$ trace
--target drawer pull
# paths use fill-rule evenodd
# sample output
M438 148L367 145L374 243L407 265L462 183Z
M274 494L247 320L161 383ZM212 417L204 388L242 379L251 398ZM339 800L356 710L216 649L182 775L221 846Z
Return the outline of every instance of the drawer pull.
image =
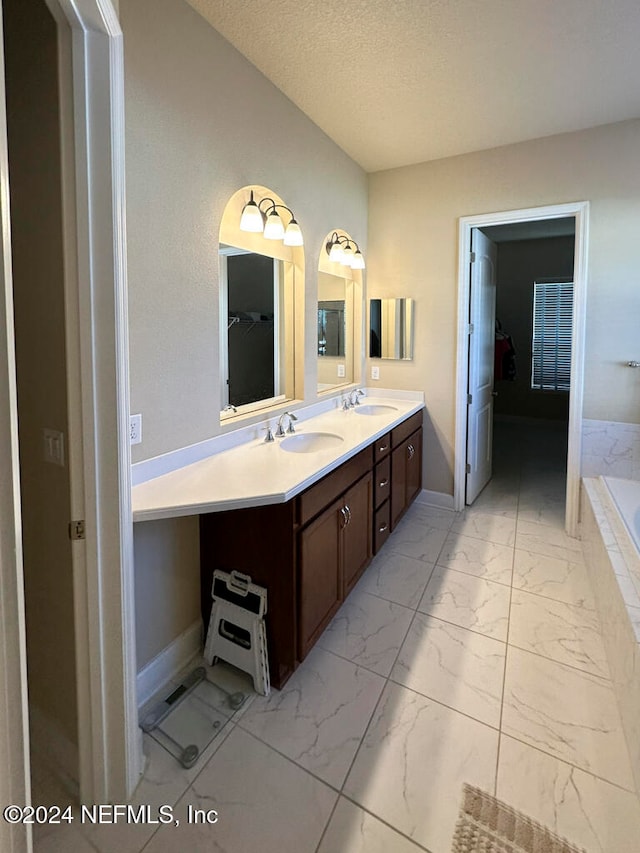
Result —
M408 445L408 459L410 460L414 457L415 453L415 449L412 444Z
M343 522L342 526L345 527L348 523L348 519L346 507L341 507L340 510L340 514L341 512Z
M381 534L385 532L388 528L388 524L386 523L383 524L383 525L379 527L379 533Z
M380 445L379 448L379 452L383 452L388 449L388 445L384 444L386 445Z
M347 519L346 524L350 524L352 517L352 513L349 506L345 504L345 507L347 515Z
M382 488L386 487L389 483L389 479L385 479L379 482L379 487Z

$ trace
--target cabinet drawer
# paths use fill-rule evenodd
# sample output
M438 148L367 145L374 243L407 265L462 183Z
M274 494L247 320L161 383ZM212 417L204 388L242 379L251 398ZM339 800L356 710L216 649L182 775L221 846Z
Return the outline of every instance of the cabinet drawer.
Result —
M422 426L423 420L423 411L420 410L392 430L391 435L391 442L392 448L395 448L414 432Z
M374 505L377 509L383 502L389 498L391 487L391 458L388 456L376 465L375 470L374 495Z
M377 553L390 535L390 501L386 501L376 512L374 518L374 553Z
M373 464L375 464L389 454L391 449L391 433L387 433L375 441L373 445Z
M298 504L298 523L303 526L344 492L371 468L371 449L368 447L344 463L304 492L297 498Z

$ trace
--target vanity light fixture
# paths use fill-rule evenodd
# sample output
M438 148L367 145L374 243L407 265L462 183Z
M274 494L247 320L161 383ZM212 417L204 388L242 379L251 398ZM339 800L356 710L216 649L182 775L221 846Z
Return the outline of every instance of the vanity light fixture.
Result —
M285 205L276 203L273 199L266 197L256 203L253 190L250 191L250 199L243 208L240 221L240 230L256 233L263 233L266 239L278 240L282 239L286 246L303 246L302 232L290 208ZM285 209L291 217L286 229L277 209Z
M365 269L365 264L364 259L357 243L344 235L340 236L334 231L330 239L326 244L326 250L329 256L329 261L340 263L353 269Z

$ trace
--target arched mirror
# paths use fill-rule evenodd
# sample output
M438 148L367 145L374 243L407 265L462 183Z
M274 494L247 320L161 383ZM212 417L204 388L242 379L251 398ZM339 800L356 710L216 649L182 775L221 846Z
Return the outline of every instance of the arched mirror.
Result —
M221 225L219 242L220 298L220 361L221 421L270 407L303 396L301 385L304 372L298 357L302 347L304 259L301 233L292 212L276 194L264 187L254 186L245 188L232 196L225 209Z
M331 250L336 245L342 247L348 244L353 257L357 245L345 231L334 231L327 235L320 255L318 277L317 327L318 394L358 381L360 377L360 359L356 357L361 348L360 328L362 315L362 267L354 268L347 262L350 258Z

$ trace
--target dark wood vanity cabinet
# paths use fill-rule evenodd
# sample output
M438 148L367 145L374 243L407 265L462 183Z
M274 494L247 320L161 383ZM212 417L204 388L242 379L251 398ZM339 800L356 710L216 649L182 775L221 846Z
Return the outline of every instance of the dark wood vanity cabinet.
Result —
M422 434L421 413L417 413L421 416L419 420L414 416L392 431L391 478L390 525L393 530L410 504L421 490L422 466Z
M370 471L315 519L298 533L299 622L298 629L298 647L299 661L304 658L341 604L368 564L371 558L372 478Z
M215 568L242 571L268 590L266 626L271 683L280 689L307 654L390 533L391 528L421 488L421 411L335 469L295 498L285 503L200 515L202 611L206 631L210 617L212 575Z

